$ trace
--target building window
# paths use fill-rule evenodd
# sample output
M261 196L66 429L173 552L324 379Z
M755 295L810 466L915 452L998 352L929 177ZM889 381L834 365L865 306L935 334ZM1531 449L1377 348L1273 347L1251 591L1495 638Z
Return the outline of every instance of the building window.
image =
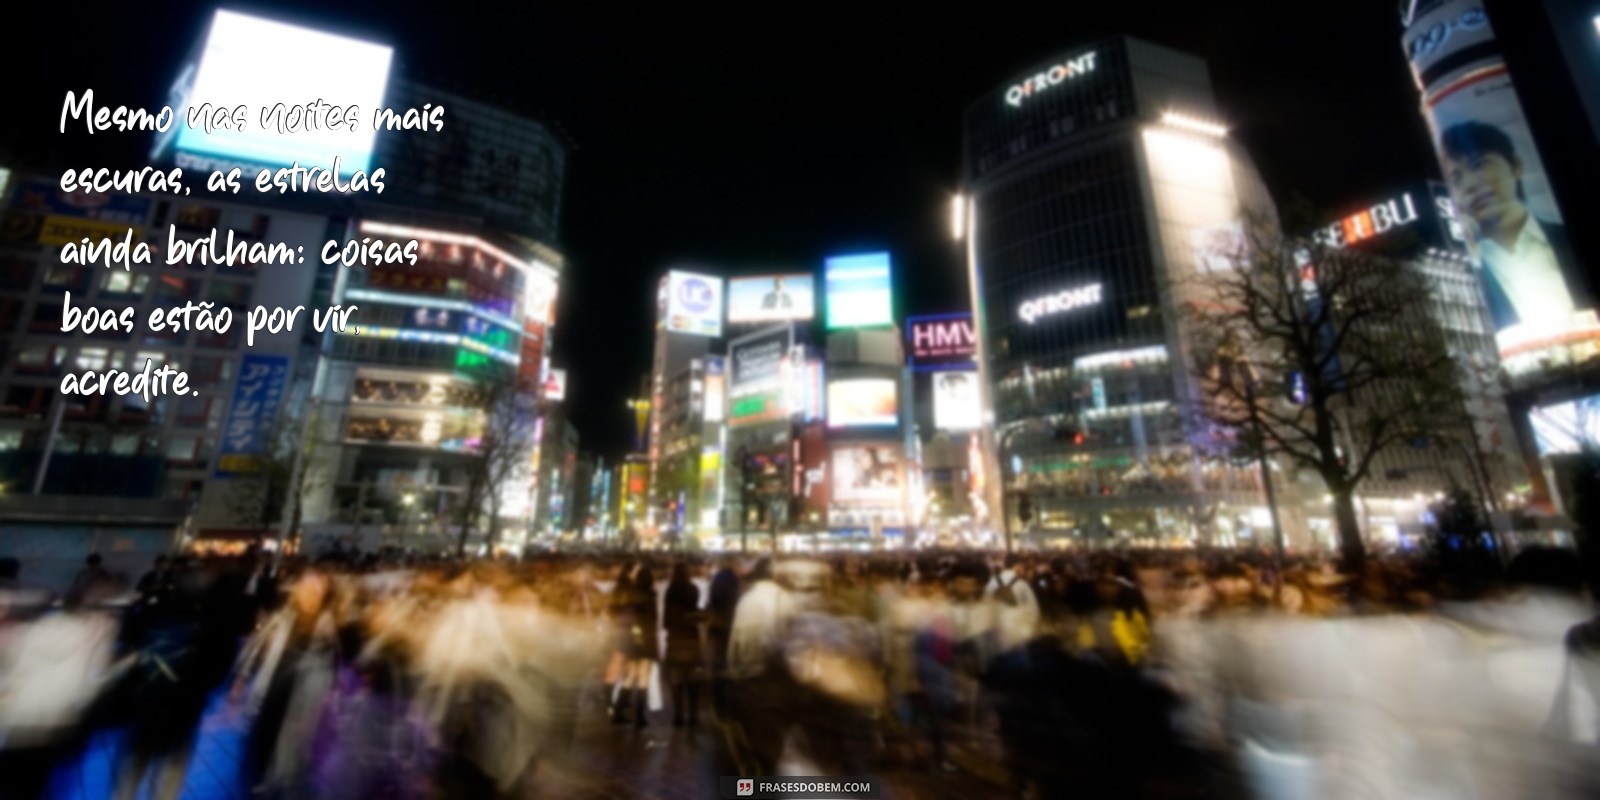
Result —
M185 463L192 463L197 460L200 447L200 436L193 434L175 434L167 441L166 456L169 461Z
M58 303L53 304L41 302L36 306L29 327L29 331L37 333L61 333L61 327L63 319L63 305Z
M35 267L34 262L24 259L6 258L0 260L0 289L13 290L25 290L30 287Z
M143 294L149 286L149 275L118 270L109 270L104 273L101 283L102 294L131 294L136 295Z
M56 263L47 268L43 281L43 287L47 289L83 292L88 288L90 274L88 267L77 265Z
M76 359L77 368L83 370L101 370L106 369L108 357L107 348L87 347L80 350Z
M56 347L43 344L29 344L17 351L16 371L20 373L41 374L52 372L59 363L61 356Z

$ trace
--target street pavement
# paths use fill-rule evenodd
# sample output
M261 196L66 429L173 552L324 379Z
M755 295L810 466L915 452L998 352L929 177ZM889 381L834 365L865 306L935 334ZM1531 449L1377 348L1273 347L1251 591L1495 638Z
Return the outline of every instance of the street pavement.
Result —
M645 728L611 724L596 690L585 694L570 754L543 758L520 793L524 797L551 797L593 800L616 798L700 799L717 797L724 729L707 709L697 727L673 728L670 711L654 712ZM180 800L249 800L252 796L242 768L250 721L219 692L206 713L183 786ZM994 747L991 742L952 747L950 758L959 768L954 773L899 766L871 775L883 781L885 800L1007 796L1000 764L981 751ZM51 778L50 797L54 800L100 800L114 795L116 763L123 749L124 736L115 730L95 734L77 757L60 766ZM816 774L796 757L787 757L779 770L787 774ZM151 797L152 781L147 781L139 796Z

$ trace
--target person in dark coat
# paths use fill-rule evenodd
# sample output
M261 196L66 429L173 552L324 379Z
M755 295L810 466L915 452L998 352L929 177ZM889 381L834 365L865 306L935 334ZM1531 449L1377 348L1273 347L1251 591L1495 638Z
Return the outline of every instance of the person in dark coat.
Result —
M680 562L674 566L664 599L662 611L662 625L666 634L666 648L663 660L673 708L673 725L680 728L686 721L692 726L698 723L699 682L703 668L703 657L701 637L700 589L690 580L687 565Z
M631 706L636 714L632 724L642 728L647 722L647 708L651 669L660 656L659 650L657 604L653 574L648 565L641 560L624 569L614 591L614 620L620 636L619 648L624 656L617 698L612 707L612 721L620 724L628 722L623 713Z
M727 684L728 650L735 612L741 593L741 582L731 563L724 559L711 578L706 614L707 620L707 635L710 651L712 706L719 716L727 714Z

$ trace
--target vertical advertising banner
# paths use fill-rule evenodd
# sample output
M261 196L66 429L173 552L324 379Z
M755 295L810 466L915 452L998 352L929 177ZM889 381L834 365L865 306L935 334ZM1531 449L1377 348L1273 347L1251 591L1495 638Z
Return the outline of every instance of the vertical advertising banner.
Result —
M726 418L727 381L724 357L708 356L705 362L704 376L703 419L704 423L720 423Z
M1422 96L1422 110L1428 122L1442 171L1475 256L1506 370L1516 376L1587 360L1596 356L1600 330L1595 318L1592 286L1572 251L1565 221L1553 195L1545 169L1481 0L1449 0L1411 22L1402 42Z
M257 472L260 468L258 459L272 448L271 435L288 382L289 360L287 356L276 355L246 354L242 361L231 407L225 420L216 471L218 478Z

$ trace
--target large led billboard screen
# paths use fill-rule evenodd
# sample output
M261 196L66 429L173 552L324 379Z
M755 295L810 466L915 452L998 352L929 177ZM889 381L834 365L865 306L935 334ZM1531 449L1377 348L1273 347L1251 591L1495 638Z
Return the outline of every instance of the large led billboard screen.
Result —
M864 445L836 448L832 454L832 499L841 502L879 502L896 503L902 499L900 460L893 445Z
M815 282L812 275L803 273L729 278L727 320L729 325L813 319L815 304Z
M1411 22L1402 41L1422 96L1422 105L1444 175L1479 269L1503 362L1510 375L1519 376L1585 361L1600 355L1600 324L1595 317L1593 287L1571 248L1568 232L1508 69L1497 48L1491 22L1480 0L1447 0Z
M671 271L667 277L666 317L664 321L667 331L712 337L721 336L722 330L723 285L720 277L680 271Z
M241 106L251 111L247 126L235 128L177 125L176 148L186 153L272 166L319 166L332 170L337 156L341 175L370 169L375 137L373 114L383 108L392 56L391 47L226 10L215 12L184 108L173 108L181 121L191 107L232 108ZM260 113L283 106L286 121L299 103L301 115L313 101L355 112L309 109L314 121L289 134L280 133L276 124L262 125Z
M970 431L981 427L981 399L977 373L970 371L946 371L936 373L932 376L935 428L948 431Z
M891 265L888 252L878 252L827 258L825 265L825 278L827 310L827 328L831 330L892 325L893 319L891 284Z
M827 407L828 427L833 429L860 427L885 427L897 425L898 419L898 381L890 378L847 378L829 382L827 393Z

